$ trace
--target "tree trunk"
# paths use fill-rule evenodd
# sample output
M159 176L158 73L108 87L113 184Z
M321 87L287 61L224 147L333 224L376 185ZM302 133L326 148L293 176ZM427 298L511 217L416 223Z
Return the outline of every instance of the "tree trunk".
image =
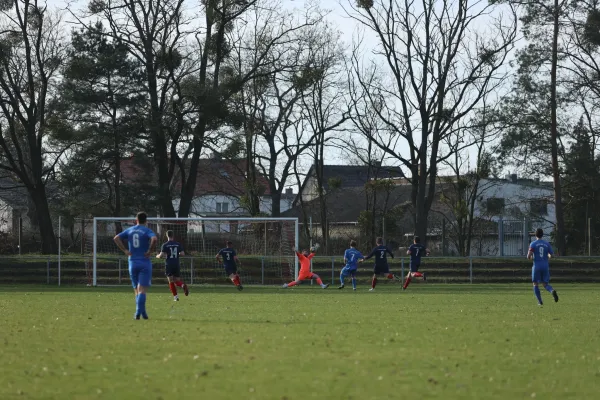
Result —
M190 162L190 170L186 180L182 182L178 214L179 218L189 218L191 211L191 207L193 202L198 172L199 163L202 146L201 141L196 134L193 139L193 144L194 148ZM204 126L195 129L200 129L204 131Z
M277 190L273 191L271 191L271 195L272 203L271 213L272 217L276 218L280 217L281 213L281 195L282 197L281 191Z
M428 213L429 210L426 204L427 182L427 169L424 157L421 157L421 163L418 167L419 171L419 175L417 178L417 183L418 187L415 208L415 235L421 239L421 243L426 247L427 239Z
M557 76L558 54L559 18L559 0L554 0L553 25L552 57L551 70L551 158L553 174L556 223L556 234L555 238L558 254L562 256L566 255L565 240L565 231L560 174L558 158L558 140L557 117Z
M41 238L42 246L41 250L43 254L57 254L58 248L56 238L54 231L47 197L44 185L41 183L32 188L28 188L29 193L36 210L35 214Z

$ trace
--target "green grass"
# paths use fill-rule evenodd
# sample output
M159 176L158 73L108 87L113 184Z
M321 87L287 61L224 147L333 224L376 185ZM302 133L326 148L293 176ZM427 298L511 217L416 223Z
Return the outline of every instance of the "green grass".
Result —
M529 285L413 285L404 293L388 283L370 294L364 285L358 291L302 287L285 291L273 288L249 287L239 294L233 287L193 287L191 295L174 304L166 286L153 286L148 299L149 321L131 319L134 309L132 291L122 288L94 288L0 287L0 399L289 399L532 399L593 399L600 393L600 337L598 333L598 306L600 295L597 285L558 285L561 301L555 305L547 292L542 293L547 304L539 309Z

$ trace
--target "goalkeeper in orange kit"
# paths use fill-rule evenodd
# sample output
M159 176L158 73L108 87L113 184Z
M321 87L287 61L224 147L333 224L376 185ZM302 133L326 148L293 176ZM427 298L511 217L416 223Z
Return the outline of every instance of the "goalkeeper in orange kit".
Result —
M301 266L299 274L298 279L292 282L284 284L283 287L284 288L292 287L298 285L301 281L306 280L315 279L320 286L324 289L328 288L330 284L324 284L319 276L311 271L311 260L315 255L315 249L311 247L311 252L305 250L301 253L297 252L295 248L291 248L296 254L300 262Z

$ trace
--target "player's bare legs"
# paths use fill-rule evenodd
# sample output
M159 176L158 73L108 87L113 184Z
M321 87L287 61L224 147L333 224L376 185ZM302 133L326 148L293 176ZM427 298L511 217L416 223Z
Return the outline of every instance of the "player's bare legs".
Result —
M551 293L553 297L555 302L558 302L559 298L557 293L550 284L546 282L542 282L542 284L547 291ZM534 292L536 297L538 301L538 305L543 305L543 304L540 291L538 282L533 282Z
M425 273L417 272L409 272L407 275L406 280L403 286L403 290L405 290L408 286L414 277L419 277L423 279L423 281L426 281L426 277Z
M229 275L229 278L232 282L240 291L243 290L243 286L241 285L241 281L239 276L237 273L233 273Z
M135 318L139 320L140 316L145 319L149 319L148 318L145 307L147 287L140 284L138 284L137 289L137 293L136 300L137 306L136 311Z
M175 277L171 276L167 276L169 287L169 288L171 292L174 297L174 301L179 301L178 295L175 283Z
M180 287L183 288L185 296L188 296L189 292L187 285L182 281L180 277L176 276L167 276L168 281L169 283L169 287L174 297L175 302L176 301L180 301L179 300L176 287Z
M386 277L386 278L391 280L396 278L394 274L390 273L384 273L382 274L373 274L372 281L372 286L370 290L370 291L374 291L375 288L378 280L378 276L381 276Z
M300 278L296 280L289 283L284 284L283 287L284 288L292 287L300 284L301 281L308 279L315 279L320 286L324 289L328 288L330 284L324 284L320 277L316 274L313 273L310 277L300 279Z

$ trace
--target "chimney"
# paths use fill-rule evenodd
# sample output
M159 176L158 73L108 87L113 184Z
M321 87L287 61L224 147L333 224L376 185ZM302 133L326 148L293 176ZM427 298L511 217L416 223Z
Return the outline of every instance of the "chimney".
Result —
M510 181L513 183L517 183L517 174L511 174L510 177Z
M286 196L290 196L293 195L293 188L286 188L285 193Z

